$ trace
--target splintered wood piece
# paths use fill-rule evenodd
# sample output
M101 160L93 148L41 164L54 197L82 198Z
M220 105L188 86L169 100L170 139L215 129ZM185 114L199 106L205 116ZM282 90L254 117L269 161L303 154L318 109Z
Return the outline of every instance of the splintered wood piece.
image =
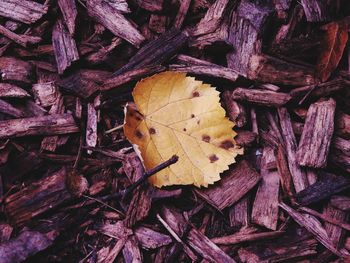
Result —
M180 6L174 21L174 27L178 29L181 29L183 22L184 21L188 11L189 7L191 3L191 0L183 0L182 2L181 0Z
M164 0L136 0L137 4L142 8L151 12L153 12L162 11L163 7L163 4Z
M15 85L7 83L0 83L0 98L25 98L30 97L30 94L25 90Z
M315 85L310 85L293 89L289 93L293 98L305 100L307 98L305 97L314 98L320 98L328 96L335 93L336 92L347 88L350 86L350 82L348 80L341 78L336 78L329 81Z
M256 246L253 245L249 247L245 248L239 248L238 253L239 257L242 262L258 263L277 262L282 262L287 261L295 262L302 257L309 256L317 254L317 250L316 250L318 242L314 239L304 239L295 242L291 242L285 243L285 240L274 240L272 245L269 241L260 244Z
M335 225L328 222L325 222L324 226L329 237L332 242L333 242L334 246L338 248L343 246L345 239L345 230L340 227ZM323 211L323 215L330 219L344 223L347 222L348 218L348 213L332 206L330 202L329 201Z
M221 20L224 16L224 12L226 7L229 2L229 0L216 0L208 9L206 14L200 21L196 26L193 32L192 33L193 36L197 36L206 34L214 32L220 25Z
M305 15L308 22L323 22L329 20L327 4L328 5L327 1L321 0L301 0L301 4L304 10Z
M102 88L101 87L104 80L109 78L112 74L110 72L98 70L88 70L84 69L76 72L69 76L58 81L57 85L64 90L68 92L71 92L82 98L88 98Z
M343 249L338 250L329 237L326 231L318 220L311 216L306 214L300 213L296 211L295 210L284 203L280 203L280 207L288 213L294 220L298 224L303 227L312 234L313 234L318 241L333 253L338 256L342 257L347 256L349 255L347 251Z
M303 86L310 85L315 83L314 68L307 66L289 62L276 58L266 55L252 55L248 64L249 66L249 71L247 76L249 79L276 84L290 85L295 86Z
M188 66L193 65L201 65L205 66L206 64L207 66L214 65L214 66L217 65L208 61L197 58L182 54L180 54L176 56L176 61L180 63L180 64L184 64Z
M323 173L319 178L317 182L300 192L296 194L296 198L299 204L306 206L320 201L325 199L350 187L350 180L344 177L331 174L327 173Z
M0 26L0 34L1 34L12 40L14 42L24 47L25 47L29 44L36 44L40 42L41 40L41 38L39 37L22 34L17 34L13 32L5 27L1 25Z
M262 161L261 168L261 174L262 178L253 204L252 215L252 222L265 227L272 230L276 230L277 226L278 219L279 185L279 175L277 171L269 170L268 167L268 158L274 158L274 153L273 149L269 147L265 147L263 151Z
M281 128L282 136L284 140L284 144L286 148L286 152L288 161L289 170L293 180L295 191L299 192L304 189L308 186L308 180L306 175L303 169L299 165L296 158L296 152L297 148L296 139L293 130L292 125L289 114L286 108L278 108L278 112Z
M119 75L128 71L133 70L144 68L144 67L154 65L159 65L161 64L173 56L187 41L188 37L179 30L174 28L166 32L156 39L148 43L143 47L131 58L127 64L113 74L115 76Z
M35 22L40 19L43 15L47 13L49 6L40 4L34 1L26 0L2 0L0 3L0 16L6 17L27 24L31 24Z
M50 82L46 83L39 83L32 85L32 89L36 103L41 106L44 107L52 106L57 100L60 95L59 92L58 88L55 84L55 82Z
M148 183L140 186L135 190L126 213L125 223L127 227L132 227L136 222L140 221L146 217L147 217L150 211L151 207L151 200L153 187L152 189ZM123 162L123 168L130 181L133 183L137 181L143 176L144 170L143 166L141 162L135 153L127 155Z
M178 235L182 237L186 231L187 235L184 240L189 246L206 260L209 262L221 262L234 263L235 261L231 258L223 251L209 239L194 227L189 226L182 214L176 211L165 208L162 211L164 219L171 229ZM186 228L190 228L187 233Z
M73 36L75 32L75 22L77 15L77 10L76 5L74 0L58 0L58 4L63 15L64 20L70 34Z
M32 81L33 66L29 63L25 61L20 60L13 57L0 57L0 68L1 80L4 81L16 81L26 83L31 83Z
M111 263L115 262L115 260L119 254L122 250L127 240L127 237L126 237L119 239L115 244L115 245L106 249L106 247L104 247L98 251L96 252L97 256L97 262Z
M87 0L87 8L89 16L93 17L96 21L100 23L108 29L115 35L127 41L138 48L145 39L143 35L136 29L132 23L131 23L120 13L107 2L100 0Z
M71 198L71 196L68 191L65 184L66 176L66 171L64 167L58 171L46 177L35 182L15 193L9 196L5 200L5 210L10 219L17 225L21 226L29 220L49 210L51 210Z
M338 226L343 229L346 230L350 231L350 225L341 221L328 216L325 213L323 214L309 208L305 207L300 207L299 205L298 210L309 214L317 217L321 219L325 222L327 222L335 226ZM344 210L338 209L339 210L343 211ZM333 207L336 209L338 208ZM328 204L332 205L329 203L328 203Z
M332 196L331 201L330 199L330 204L334 207L341 210L349 212L350 210L350 198L346 196Z
M219 245L230 245L237 244L250 241L254 241L272 239L279 237L285 233L284 231L277 231L265 232L257 233L256 229L243 228L243 229L236 233L231 235L219 237L215 237L210 240L213 242Z
M283 105L287 103L291 98L290 94L277 92L266 90L251 89L243 88L237 88L233 91L232 95L232 99L242 101L247 101L255 104L267 106L274 106L278 107Z
M93 102L88 103L87 108L87 115L86 134L86 138L85 136L86 142L86 146L91 147L95 147L97 144L97 135L98 137L97 131L99 119L99 110L96 110L96 107L100 105L100 98L98 95L94 100ZM87 151L90 155L93 152L89 150Z
M99 50L90 54L85 58L87 62L91 63L92 64L99 64L106 61L108 58L111 52L123 42L123 41L121 38L117 37L114 38L113 38L110 44L106 46L101 47Z
M0 121L0 139L4 139L18 137L34 135L52 135L74 133L80 131L74 120L71 114L55 114L53 115L41 116L37 117L17 119L10 120Z
M79 60L79 55L75 41L69 33L65 28L61 20L58 20L55 25L53 29L52 36L52 43L57 64L59 74L63 74L64 71L69 67L70 67L73 62Z
M137 228L136 228L134 232L136 237L140 244L144 249L155 249L169 244L172 243L172 239L169 236L153 230L149 228L141 226Z
M134 80L139 79L143 77L157 73L162 71L165 70L165 67L159 65L155 65L153 66L146 66L142 68L133 70L130 70L123 73L106 79L103 84L100 88L101 91L104 91L119 87L120 86Z
M216 42L230 44L227 40L228 40L229 28L229 16L227 15L228 16L224 16L220 26L219 26L214 32L198 36L194 38L191 38L189 45L195 47L199 49L203 49L207 46L209 46Z
M257 184L261 177L250 165L247 161L243 160L238 163L231 169L225 172L222 178L218 183L211 187L207 189L201 190L197 190L202 194L208 198L213 204L220 209L223 209L234 204L240 199L248 192Z
M250 1L245 0L240 2L237 10L233 11L229 29L228 42L233 45L234 51L227 54L227 63L229 67L235 70L244 76L248 76L250 57L255 54L259 54L261 51L261 38L264 28L266 20L272 10L266 4L250 2Z
M23 111L13 106L9 103L5 101L0 99L0 113L3 113L16 118L21 118L26 117L26 113Z
M142 263L143 261L141 252L139 246L138 242L135 236L130 236L127 240L124 246L123 250L123 254L125 263Z
M126 227L124 221L120 221L122 220L118 221L114 224L106 223L103 224L98 226L97 229L98 231L107 236L117 239L119 239L127 237L133 234L132 230Z
M299 144L297 152L297 160L300 165L305 166L316 168L321 168L326 167L328 154L331 141L334 129L334 119L336 103L332 98L328 100L314 103L309 107L305 123Z
M245 196L235 204L229 209L229 213L230 223L231 227L239 227L246 226L249 224L250 220L250 215L249 211L250 203L250 196L249 194Z
M211 63L209 64L211 65L178 65L172 64L174 65L169 65L169 69L172 70L182 72L186 72L191 74L200 75L204 75L217 78L221 78L229 80L233 82L237 81L238 75L234 70L221 66Z
M245 126L247 122L247 114L245 108L239 103L234 100L233 101L232 95L233 91L224 91L222 94L222 98L223 102L226 107L225 108L228 116L230 120L236 123L237 127L241 127L240 128Z
M2 263L17 263L24 261L29 257L45 249L53 244L53 239L49 236L36 231L27 231L22 232L16 237L12 239L8 242L2 243L0 246L0 257Z

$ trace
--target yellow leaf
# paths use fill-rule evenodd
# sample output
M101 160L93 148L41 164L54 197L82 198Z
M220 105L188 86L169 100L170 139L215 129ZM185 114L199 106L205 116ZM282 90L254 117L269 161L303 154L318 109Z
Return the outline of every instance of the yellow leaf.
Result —
M237 147L233 138L236 134L232 129L234 125L225 115L225 111L220 104L219 92L209 85L190 77L186 77L186 73L174 72L164 72L144 79L137 83L132 93L135 104L127 104L126 109L124 131L125 135L132 144L143 162L146 169L151 169L168 159L175 154L179 157L178 162L152 176L149 182L158 187L172 185L184 185L193 184L199 187L214 183L220 179L220 173L228 169L228 165L235 162L236 154L242 154L244 150Z

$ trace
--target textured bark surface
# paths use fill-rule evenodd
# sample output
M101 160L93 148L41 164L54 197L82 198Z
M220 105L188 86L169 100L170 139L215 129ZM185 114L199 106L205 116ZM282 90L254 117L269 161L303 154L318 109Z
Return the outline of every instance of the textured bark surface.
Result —
M273 149L266 147L263 151L262 161L261 168L261 176L262 178L253 204L252 213L252 222L256 224L260 225L272 230L276 230L277 228L278 215L279 191L279 175L277 171L268 169L268 158L275 158L274 156Z
M17 119L2 121L0 121L0 138L3 139L9 138L26 136L33 135L48 135L65 134L78 132L79 130L71 114L58 114L54 115L50 115L39 117Z
M296 158L296 152L297 148L296 139L293 131L289 113L286 108L279 108L278 113L280 121L282 137L283 137L288 162L289 170L291 174L294 186L296 192L300 192L308 186L308 181L305 172L299 165Z
M0 16L3 16L23 23L30 24L35 22L41 18L48 10L48 6L40 4L34 1L28 0L3 0L0 4Z
M242 101L247 101L255 104L267 106L273 106L277 107L282 106L288 102L291 98L289 94L276 92L267 90L247 89L241 88L237 88L233 91L232 95L232 99Z
M120 13L115 9L107 2L100 0L87 0L87 6L89 15L93 17L98 22L105 26L108 29L115 35L127 41L138 48L145 39L144 37L133 24L132 24Z
M59 20L56 24L53 31L52 36L52 41L56 60L59 74L62 74L67 68L71 66L73 62L79 60L79 56L77 48L75 41L64 27L63 23Z
M336 103L333 99L328 100L320 102L313 103L308 110L306 118L305 123L299 144L297 152L297 157L298 163L302 166L306 166L316 168L321 168L327 166L327 161L329 149L334 129L334 119Z
M234 204L255 186L262 177L244 160L239 163L230 171L224 175L220 182L216 184L212 187L205 190L200 190L200 192L206 196L213 203L220 209L223 209Z

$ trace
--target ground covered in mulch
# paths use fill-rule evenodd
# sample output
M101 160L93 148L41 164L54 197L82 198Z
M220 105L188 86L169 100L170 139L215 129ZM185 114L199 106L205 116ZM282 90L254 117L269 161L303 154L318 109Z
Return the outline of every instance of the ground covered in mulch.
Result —
M345 0L271 0L261 1L239 0L27 0L0 0L0 263L35 262L349 262L350 244L349 225L350 197L350 121L349 94L350 81L348 32L350 23L350 4ZM124 105L133 100L131 92L138 80L166 70L184 72L216 87L220 91L221 102L229 118L236 123L237 143L245 152L221 175L222 179L210 187L178 186L156 188L148 184L144 167L123 133Z

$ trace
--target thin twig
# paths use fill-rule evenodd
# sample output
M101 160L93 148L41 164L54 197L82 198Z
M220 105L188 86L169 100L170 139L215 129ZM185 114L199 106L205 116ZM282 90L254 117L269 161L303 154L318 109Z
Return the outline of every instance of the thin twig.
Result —
M105 206L118 213L118 214L122 214L123 216L123 213L115 208L100 200L96 198L83 194L81 195L86 198L97 202Z
M141 185L151 176L160 171L177 162L178 160L178 156L174 155L171 158L152 169L144 173L142 177L134 183L132 184L128 187L120 192L115 194L102 197L100 200L106 201L109 200L116 198L124 197L131 193L134 189Z
M122 124L123 125L119 125L115 127L105 131L105 134L108 134L118 130L122 129L124 125Z

